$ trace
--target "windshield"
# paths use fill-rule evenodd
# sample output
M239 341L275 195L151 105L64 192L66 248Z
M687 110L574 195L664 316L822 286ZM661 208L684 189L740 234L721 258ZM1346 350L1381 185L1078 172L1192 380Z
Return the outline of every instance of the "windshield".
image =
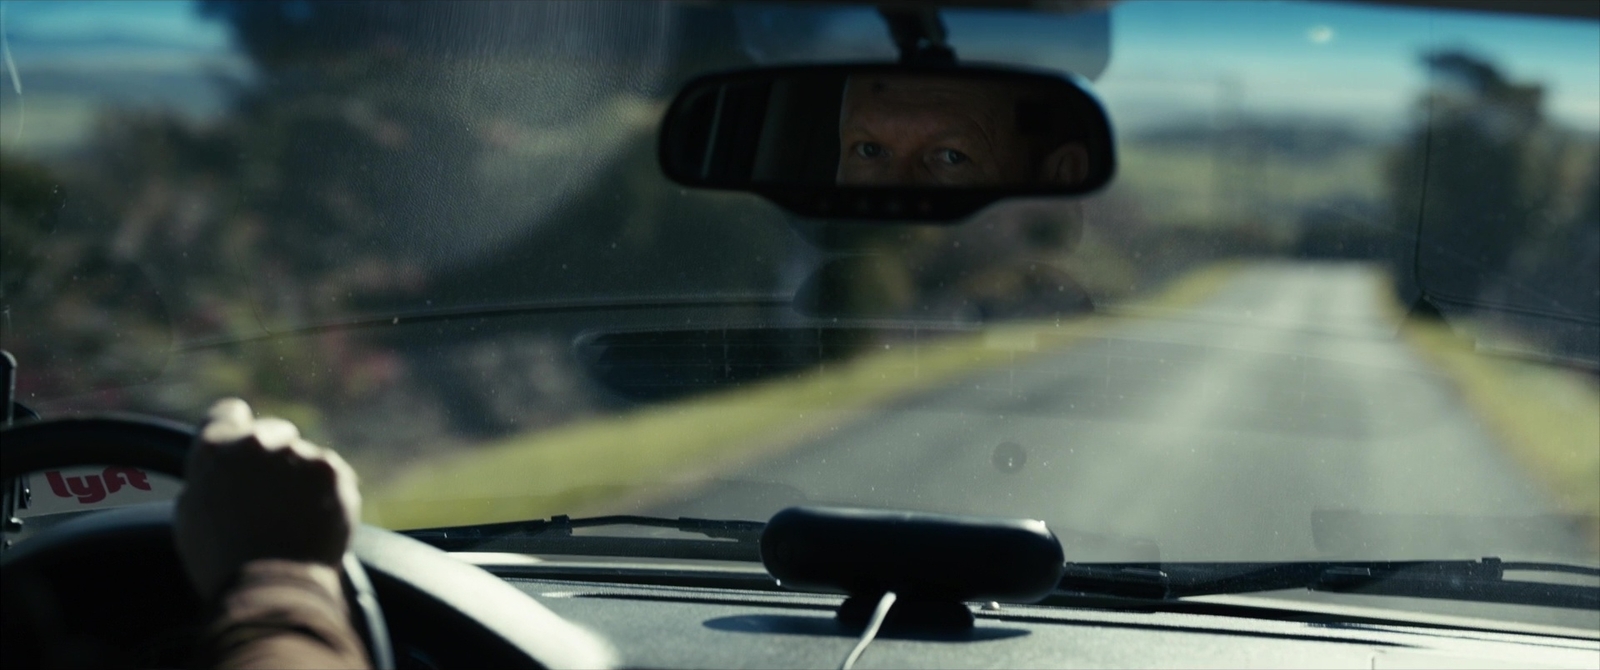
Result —
M1089 198L1002 202L955 226L848 224L800 219L751 194L686 190L665 180L656 162L655 129L679 85L698 74L754 65L893 59L892 41L871 7L692 3L5 2L0 117L3 346L19 359L18 400L44 416L117 409L195 420L216 397L237 395L344 453L362 476L366 521L401 530L600 513L762 520L790 504L831 504L1044 519L1063 537L1068 560L1208 561L1477 559L1483 556L1600 565L1600 411L1592 323L1536 316L1593 313L1600 300L1600 26L1593 20L1341 3L1128 2L1071 13L959 9L944 16L961 59L1051 68L1091 78L1118 132L1119 173L1111 186ZM1535 305L1513 317L1480 306Z

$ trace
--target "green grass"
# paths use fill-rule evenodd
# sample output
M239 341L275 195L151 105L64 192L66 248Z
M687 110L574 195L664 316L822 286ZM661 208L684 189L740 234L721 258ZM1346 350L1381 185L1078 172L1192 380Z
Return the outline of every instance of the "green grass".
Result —
M1345 149L1317 161L1270 156L1251 161L1201 148L1162 148L1130 143L1119 147L1117 189L1138 194L1141 210L1152 222L1169 224L1205 222L1236 224L1245 205L1294 210L1305 203L1336 197L1356 197L1379 202L1385 192L1381 149Z
M1402 338L1452 381L1466 403L1480 416L1514 461L1521 465L1557 499L1567 513L1591 518L1588 530L1594 551L1600 552L1600 391L1591 377L1552 365L1477 353L1469 340L1459 337L1445 325L1412 323L1401 329ZM1386 286L1381 284L1385 303L1395 303ZM1395 304L1392 311L1395 324L1400 324L1401 309Z
M464 454L413 465L385 485L367 492L364 516L368 522L392 528L414 528L529 519L570 512L660 485L722 470L797 443L830 425L895 399L988 368L1016 364L1035 354L1059 350L1118 322L1114 317L1090 317L1057 323L1021 323L991 327L980 333L909 345L898 345L839 364L829 364L796 376L495 441ZM1230 263L1201 269L1175 281L1145 304L1153 307L1176 308L1202 300L1223 286L1238 268Z
M1406 327L1405 338L1452 379L1464 398L1496 434L1517 462L1523 465L1555 495L1568 512L1600 519L1600 395L1593 381L1574 372L1542 364L1479 354L1465 341L1442 326ZM1593 532L1600 538L1600 524Z

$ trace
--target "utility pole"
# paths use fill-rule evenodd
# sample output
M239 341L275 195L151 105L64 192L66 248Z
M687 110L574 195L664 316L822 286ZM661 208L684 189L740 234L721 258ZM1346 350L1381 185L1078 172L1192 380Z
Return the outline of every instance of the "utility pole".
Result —
M1235 76L1226 74L1217 79L1217 96L1214 118L1212 169L1212 202L1211 213L1215 223L1227 222L1231 225L1237 225L1239 214L1237 187L1230 184L1236 170L1230 163L1236 163L1237 149L1229 145L1238 141L1238 130L1239 102L1242 95L1242 86Z

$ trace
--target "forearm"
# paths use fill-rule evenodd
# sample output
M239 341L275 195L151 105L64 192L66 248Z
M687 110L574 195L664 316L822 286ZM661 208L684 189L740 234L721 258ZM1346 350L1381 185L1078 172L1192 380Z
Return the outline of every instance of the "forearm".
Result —
M238 669L257 668L367 668L371 666L360 639L350 625L348 608L339 589L338 573L328 566L284 560L256 560L244 566L233 585L226 590L201 641L196 661L197 667Z

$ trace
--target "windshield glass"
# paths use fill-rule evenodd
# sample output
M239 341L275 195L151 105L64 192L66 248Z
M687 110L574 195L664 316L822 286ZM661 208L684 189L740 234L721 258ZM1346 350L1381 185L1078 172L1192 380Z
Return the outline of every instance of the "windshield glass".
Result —
M1118 132L1119 173L1111 186L1090 198L1002 202L954 227L804 221L751 194L685 190L660 175L654 131L678 86L698 74L754 65L893 59L892 43L871 7L631 3L5 2L0 104L0 215L4 316L0 344L19 359L19 401L47 417L114 409L196 420L216 397L237 395L344 453L361 474L369 523L416 528L612 513L760 520L791 504L832 504L1044 519L1064 538L1068 560L1211 561L1506 558L1600 565L1600 408L1591 315L1600 301L1600 23L1579 19L1341 3L1128 2L1072 13L961 9L945 16L961 59L1072 71L1092 80ZM1474 305L1536 305L1513 318Z

